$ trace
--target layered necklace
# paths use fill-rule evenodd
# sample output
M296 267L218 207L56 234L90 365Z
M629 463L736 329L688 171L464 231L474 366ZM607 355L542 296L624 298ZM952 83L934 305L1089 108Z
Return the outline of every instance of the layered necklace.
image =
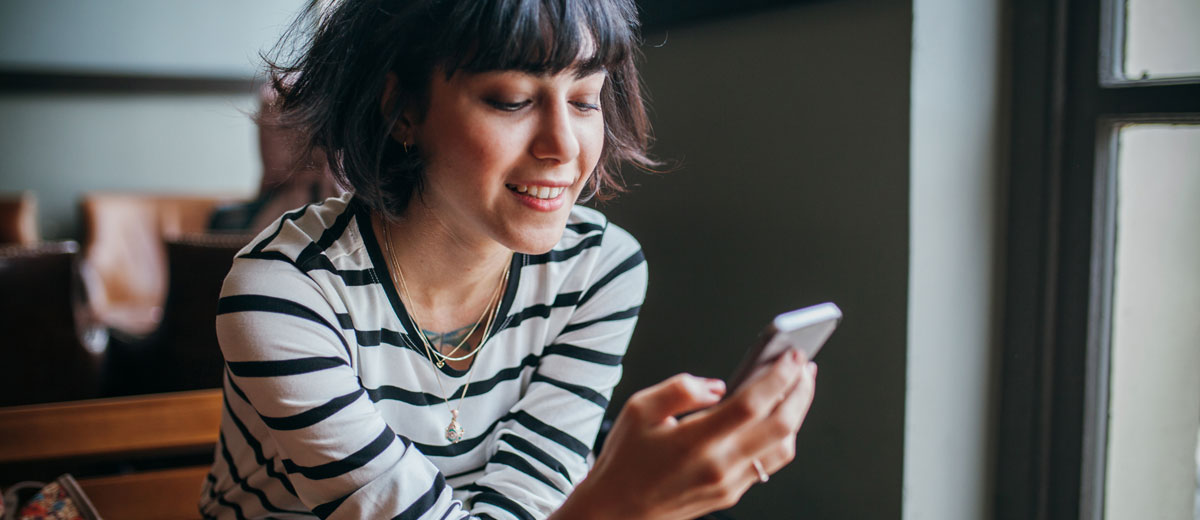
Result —
M417 321L414 301L410 296L406 283L392 244L392 238L386 217L381 217L385 236L385 243L395 277L399 281L403 299L409 303L409 314L428 359L435 367L435 376L445 405L451 416L450 421L445 430L445 438L452 443L460 442L465 437L465 430L459 422L459 408L451 408L449 401L451 395L447 394L441 380L440 370L447 361L460 361L467 360L481 352L490 334L498 312L502 290L507 284L511 267L511 261L507 262L498 286L489 299L480 317L456 346L447 353L443 353L432 345L424 330ZM473 349L467 348L467 354L455 356L466 344L482 323L483 331L477 347ZM467 394L475 364L473 361L467 371L467 378L458 401L460 407Z

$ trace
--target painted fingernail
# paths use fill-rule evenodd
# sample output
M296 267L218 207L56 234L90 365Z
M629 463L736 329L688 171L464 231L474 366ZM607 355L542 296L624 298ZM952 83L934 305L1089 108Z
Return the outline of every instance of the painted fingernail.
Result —
M789 360L793 363L799 364L802 358L802 352L794 349L789 352Z

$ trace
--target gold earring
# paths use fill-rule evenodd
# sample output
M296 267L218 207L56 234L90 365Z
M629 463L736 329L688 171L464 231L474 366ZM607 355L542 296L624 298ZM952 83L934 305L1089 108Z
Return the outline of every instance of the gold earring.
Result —
M403 140L402 144L405 154L409 154L409 146L407 140Z

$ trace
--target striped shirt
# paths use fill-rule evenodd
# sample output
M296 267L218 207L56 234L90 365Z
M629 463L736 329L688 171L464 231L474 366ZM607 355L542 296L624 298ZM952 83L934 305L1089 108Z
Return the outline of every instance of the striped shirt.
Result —
M548 517L588 472L587 458L612 392L621 375L621 363L644 297L647 272L640 246L628 233L591 208L573 207L562 239L548 254L515 254L491 335L474 363L465 399L458 401L469 374L446 365L440 370L428 360L387 270L365 204L348 194L286 214L239 253L222 289L216 326L226 365L222 424L213 467L202 492L200 511L208 518L287 518L524 519ZM444 437L452 406L461 409L459 420L466 432L462 441L451 445Z

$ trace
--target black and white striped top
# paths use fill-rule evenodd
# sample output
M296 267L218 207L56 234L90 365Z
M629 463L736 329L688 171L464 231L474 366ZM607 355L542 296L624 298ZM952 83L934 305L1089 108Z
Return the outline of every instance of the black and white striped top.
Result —
M216 329L227 364L221 432L214 465L201 495L201 512L208 518L303 518L512 519L544 518L558 507L589 470L586 461L613 388L621 376L621 363L645 294L647 270L639 243L592 208L573 208L564 235L552 251L541 255L515 254L493 333L477 358L459 420L467 432L461 442L451 445L444 437L450 414L441 390L458 397L468 375L447 365L440 370L427 359L386 268L365 206L349 194L287 214L240 252L223 287Z

